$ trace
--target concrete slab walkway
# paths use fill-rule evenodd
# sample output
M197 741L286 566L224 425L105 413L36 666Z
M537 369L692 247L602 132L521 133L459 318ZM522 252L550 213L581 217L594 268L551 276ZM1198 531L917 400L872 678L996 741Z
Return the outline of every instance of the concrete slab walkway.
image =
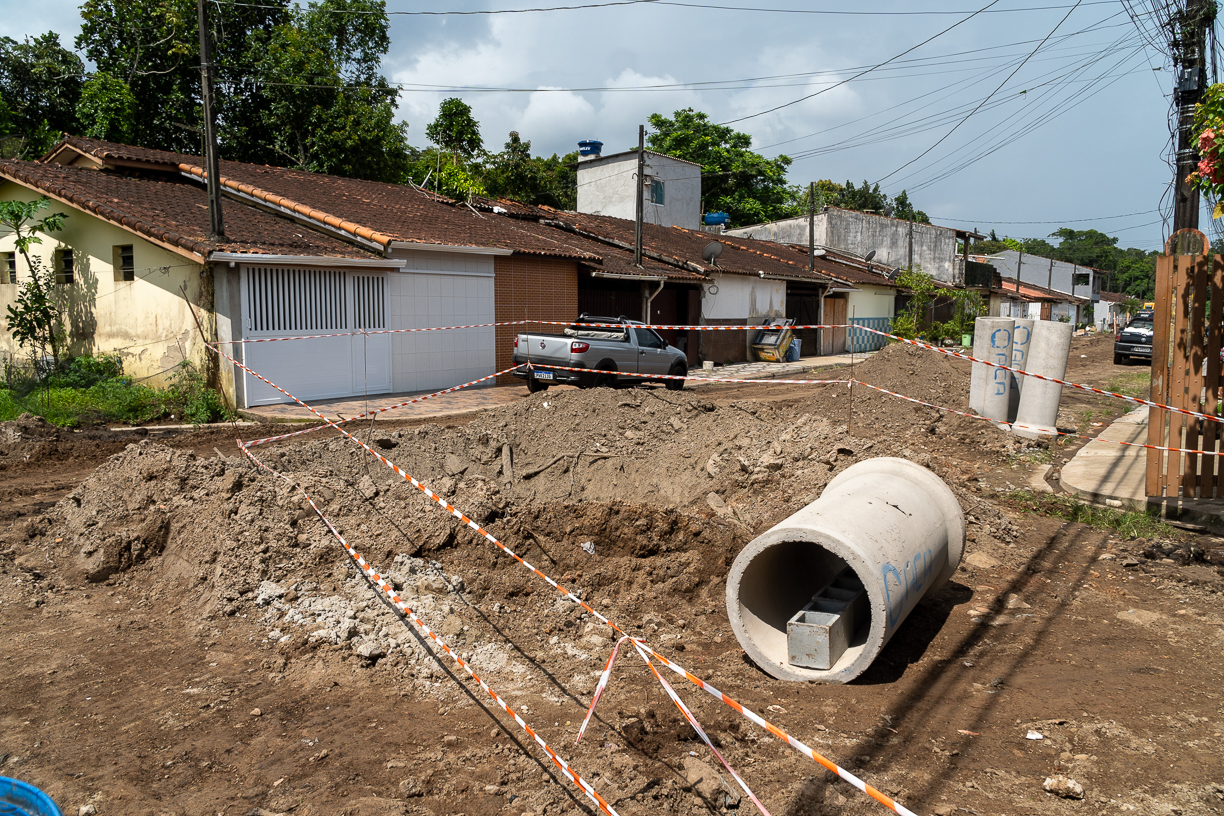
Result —
M1148 423L1148 407L1142 406L1117 419L1095 439L1080 449L1062 469L1060 483L1064 489L1092 501L1112 506L1145 505L1147 500L1145 483L1147 451L1143 448L1112 444L1118 441L1141 444L1147 443Z
M514 384L497 386L476 386L382 414L379 418L396 419L413 419L454 415L514 403L529 395L525 385ZM768 363L758 362L718 366L708 375L700 369L689 372L694 376L756 380L783 379L801 379L812 370L834 368L864 361L870 354L846 354L804 358L794 363ZM402 402L431 392L411 392L311 402L312 406L330 418L349 418L370 410ZM265 420L282 421L307 421L317 419L308 410L294 403L247 408L243 413ZM685 387L706 387L716 383L690 382ZM572 386L553 386L558 391Z

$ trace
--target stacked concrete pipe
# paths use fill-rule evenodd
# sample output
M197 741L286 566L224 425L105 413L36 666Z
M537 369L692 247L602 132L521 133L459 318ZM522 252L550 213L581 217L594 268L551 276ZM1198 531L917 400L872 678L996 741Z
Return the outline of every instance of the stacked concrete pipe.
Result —
M902 458L876 458L853 465L828 483L820 498L750 542L733 561L726 586L726 603L732 629L745 652L765 671L778 679L846 683L866 670L920 600L941 588L958 567L965 544L965 524L961 509L951 490L932 472ZM867 599L845 649L826 670L793 664L787 624L848 567Z
M1033 439L1043 436L1055 435L1057 431L1057 419L1062 389L1062 385L1030 377L1025 377L1026 382L1022 390L1013 430L1017 435ZM1028 355L1027 372L1064 380L1067 367L1070 345L1074 330L1073 324L1044 320L1035 322Z
M1010 392L1013 376L1010 372L980 363L973 363L971 371L970 396L970 407L980 415L1005 425L1009 419ZM1002 365L1011 365L1012 353L1012 339L1015 322L1012 318L978 317L975 322L973 357Z
M1015 369L1026 371L1033 329L1036 320L1022 318L1014 320L1014 326L1012 334L1012 353L1010 365ZM1010 376L1009 402L1008 413L1009 422L1014 422L1018 411L1022 391L1028 378L1014 373Z

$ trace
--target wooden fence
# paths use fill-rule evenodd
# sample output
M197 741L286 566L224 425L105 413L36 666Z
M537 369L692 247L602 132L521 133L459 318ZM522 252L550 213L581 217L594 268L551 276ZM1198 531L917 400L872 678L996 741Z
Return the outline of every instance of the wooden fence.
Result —
M1220 388L1222 325L1224 317L1224 258L1199 255L1168 255L1157 258L1154 331L1153 338L1150 400L1205 414L1216 414ZM1148 498L1193 498L1204 499L1224 497L1224 475L1219 456L1147 450L1146 491ZM1148 444L1218 452L1224 425L1154 408L1149 411Z

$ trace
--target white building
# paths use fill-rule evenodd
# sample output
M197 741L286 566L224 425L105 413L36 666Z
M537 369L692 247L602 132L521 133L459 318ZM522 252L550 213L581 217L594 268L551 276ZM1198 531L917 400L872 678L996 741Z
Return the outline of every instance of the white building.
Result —
M634 193L639 188L643 199L643 223L664 226L678 226L691 229L699 228L701 217L701 165L650 151L645 151L645 165L642 182L637 179L637 150L617 154L581 156L577 172L577 210L581 213L612 216L632 221L636 219Z

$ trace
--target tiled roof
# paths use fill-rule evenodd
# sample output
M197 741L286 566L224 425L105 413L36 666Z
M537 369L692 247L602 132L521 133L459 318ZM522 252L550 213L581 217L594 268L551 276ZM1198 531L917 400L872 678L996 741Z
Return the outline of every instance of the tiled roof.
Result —
M1064 302L1088 302L1088 297L1076 296L1028 283L1020 282L1019 287L1019 295L1023 298L1030 300L1050 300ZM1010 278L1002 276L1002 288L991 290L1004 294L1016 295L1017 282L1015 278Z
M663 258L701 274L720 273L777 276L827 283L828 277L820 273L809 273L803 260L797 262L791 259L792 252L779 244L751 239L737 238L682 228L643 224L643 248L655 254L655 260ZM565 225L599 241L614 241L622 245L632 246L634 238L634 221L609 216L567 212L553 214L553 221ZM716 262L718 266L711 266L702 259L702 250L715 240L723 245L723 250Z
M232 193L255 199L361 239L386 246L393 242L428 245L463 246L504 249L520 253L598 261L599 255L577 254L558 242L520 229L511 219L483 213L462 203L451 201L415 187L332 176L287 168L221 161L221 184ZM202 179L206 176L202 158L78 137L66 137L63 143L97 158L163 164Z
M816 270L837 280L853 284L874 285L897 288L897 284L889 279L882 271L874 271L874 269L864 268L863 262L839 256L834 252L826 249L823 254L815 257L815 266ZM802 258L802 264L807 265L808 247L799 245L785 244Z
M0 162L0 176L44 193L153 240L188 251L203 259L213 252L317 256L357 259L380 257L284 218L234 202L226 202L226 238L210 242L206 190L186 178L154 178L105 172L79 167L12 160Z

